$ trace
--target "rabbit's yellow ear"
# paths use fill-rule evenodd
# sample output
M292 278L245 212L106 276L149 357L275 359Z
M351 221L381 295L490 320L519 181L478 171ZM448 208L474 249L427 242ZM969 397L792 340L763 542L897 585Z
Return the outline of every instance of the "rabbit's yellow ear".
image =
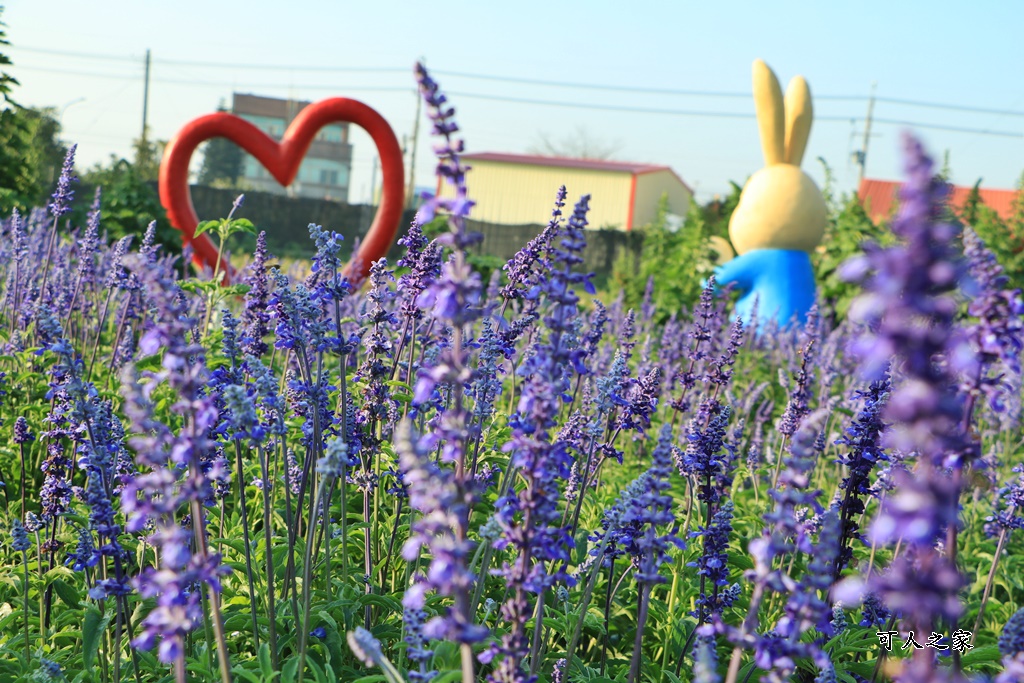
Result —
M809 87L803 76L795 76L790 82L787 88L784 105L785 111L785 162L796 166L800 165L808 142L813 116L813 109Z
M780 85L774 73L762 60L758 59L753 62L753 93L762 147L766 167L785 162L784 146L785 138L783 99Z

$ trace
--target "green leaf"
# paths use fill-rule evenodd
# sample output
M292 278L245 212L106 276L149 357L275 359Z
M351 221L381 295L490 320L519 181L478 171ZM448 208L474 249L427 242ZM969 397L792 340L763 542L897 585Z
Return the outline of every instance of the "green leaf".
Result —
M252 683L266 683L272 679L265 676L259 676L237 665L232 668L232 673L241 678Z
M156 370L161 367L162 359L162 354L159 353L141 358L134 363L135 368L141 371Z
M228 296L238 296L246 294L251 289L250 285L242 283L225 286L221 288L222 293Z
M980 647L976 647L962 655L961 660L962 665L966 667L991 662L997 662L1001 659L999 651L998 645L987 645Z
M110 617L105 619L100 611L95 606L89 605L85 613L82 633L83 661L85 669L91 669L97 653L101 636Z
M194 236L197 237L209 231L216 229L220 225L221 221L217 220L209 220L207 221L203 221L198 224L195 231Z
M462 670L448 670L436 676L432 681L432 683L454 683L462 678Z
M59 579L55 579L52 584L54 590L64 603L73 609L78 609L80 606L78 591L73 588L63 581Z
M249 219L239 218L231 221L228 235L240 232L244 232L248 234L255 235L256 233L256 229L253 223Z
M271 654L269 644L265 642L261 644L257 654L261 672L265 681L271 681L278 674L273 671Z

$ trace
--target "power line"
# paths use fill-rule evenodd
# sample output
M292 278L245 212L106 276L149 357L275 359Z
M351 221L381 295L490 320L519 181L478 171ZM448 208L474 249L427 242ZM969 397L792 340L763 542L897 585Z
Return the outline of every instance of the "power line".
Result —
M301 88L311 90L350 90L411 93L415 91L414 86L385 86L363 85L316 84L308 85L294 82L286 83L264 83L228 81L216 81L164 78L154 76L150 80L155 83L196 86L215 87L284 89L289 88ZM23 69L29 71L117 80L131 80L141 78L141 73L127 74L121 74L94 72L31 66L15 65L12 70ZM153 58L153 62L159 61Z
M481 99L526 104L636 113L705 117L752 119L757 117L754 113L719 111L706 111L666 109L560 101L541 100L460 92L449 92L450 95L470 99ZM875 118L873 122L885 124L898 125L956 132L1016 138L1024 138L1024 133L986 129L978 129L893 119ZM864 120L863 116L815 115L814 122L855 122Z
M876 101L893 104L960 111L974 113L980 113L1007 116L1024 117L1024 112L1020 111L994 109L988 108L959 105L936 103L924 101L895 98L881 97L875 97Z
M964 133L987 135L1001 137L1020 138L1024 138L1024 132L1001 131L988 129L977 129L939 124L924 123L912 121L880 118L873 118L874 122L878 123L930 129Z
M265 71L347 72L384 73L411 73L411 68L399 67L357 67L311 66L271 64L209 62L158 58L152 61L157 64L209 68L255 69ZM109 54L77 52L20 46L10 46L13 51L22 50L27 52L57 56L128 62L137 62L143 59L126 56L121 56Z
M546 80L435 69L436 74L469 79L552 87L679 96L748 99L752 96L750 92L675 89ZM256 69L264 71L278 71L360 73L408 73L410 69L403 67L369 67L313 66L178 60L161 58L152 60L158 64L207 68L240 69ZM876 101L890 104L1005 116L1024 117L1024 111L979 107L892 97L875 97ZM41 54L138 63L142 59L128 56L98 53L88 53L11 45L11 49ZM843 95L815 94L813 99L821 101L867 101L868 95Z
M443 70L434 70L436 74L479 80L515 83L564 88L584 89L606 91L631 92L641 94L654 94L680 96L709 97L745 99L749 100L753 95L749 92L741 92L675 89L612 85L572 82L564 82L535 79L475 74ZM814 95L814 99L837 101L860 101L867 98L860 95Z
M660 108L550 100L465 92L449 91L448 95L462 98L544 106L647 114L716 118L751 119L756 117L754 113L746 112L694 110ZM409 92L412 88L408 86L358 86L354 85L285 83L279 84L199 81L190 79L152 78L154 82L182 85L216 87L280 89L295 88L314 90L384 92ZM973 128L896 119L874 118L875 123L1001 137L1024 138L1024 133L1020 132ZM112 74L28 66L14 66L25 70L71 75L123 80L138 78L138 74ZM864 120L859 116L817 115L814 120L821 122L855 122ZM914 102L910 100L892 100L888 98L875 98L879 101L906 104ZM977 113L1015 113L964 107ZM618 86L605 86L610 90ZM940 109L946 105L933 105Z

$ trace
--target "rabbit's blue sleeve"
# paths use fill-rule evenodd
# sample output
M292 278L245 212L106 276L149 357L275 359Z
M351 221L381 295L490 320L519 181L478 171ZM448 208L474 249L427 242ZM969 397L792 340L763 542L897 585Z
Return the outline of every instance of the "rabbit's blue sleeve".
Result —
M754 315L755 300L757 307L758 328L762 328L768 320L774 320L781 328L793 323L802 324L815 300L815 284L813 270L808 254L802 251L788 250L762 249L749 252L715 269L719 287L733 283L741 294L736 307L736 315L748 323Z
M747 291L753 287L759 268L758 252L754 251L734 258L715 268L715 276L718 287L723 287L732 283L739 291Z

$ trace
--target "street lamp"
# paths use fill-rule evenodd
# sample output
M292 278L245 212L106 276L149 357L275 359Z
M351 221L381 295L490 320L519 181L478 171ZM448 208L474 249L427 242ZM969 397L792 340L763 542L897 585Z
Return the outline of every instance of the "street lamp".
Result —
M58 128L60 128L63 116L66 110L72 106L79 103L83 102L86 98L83 96L70 101L61 107L57 118Z

